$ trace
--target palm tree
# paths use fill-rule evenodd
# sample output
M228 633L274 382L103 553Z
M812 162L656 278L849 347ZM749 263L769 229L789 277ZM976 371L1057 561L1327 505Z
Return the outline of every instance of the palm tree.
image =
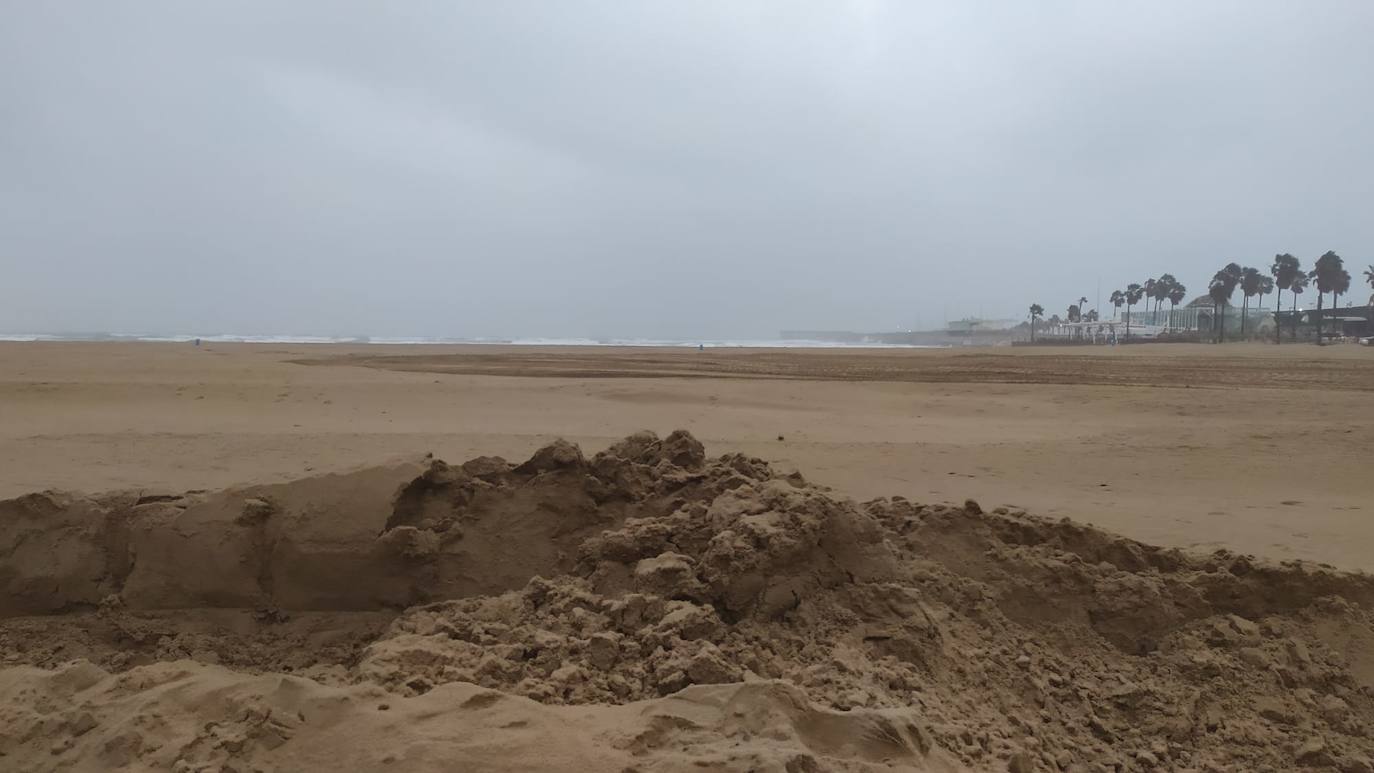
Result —
M1187 291L1186 286L1174 280L1171 283L1167 298L1171 303L1171 308L1169 320L1169 326L1172 331L1174 324L1175 311L1177 304L1185 300Z
M1220 332L1219 341L1224 341L1224 308L1223 304L1227 302L1232 292L1227 287L1228 279L1224 272L1218 271L1209 283L1208 293L1214 304L1214 317L1213 324Z
M1270 273L1273 277L1277 288L1280 294L1277 305L1281 307L1281 291L1289 289L1293 279L1301 272L1299 260L1290 253L1276 254L1270 269Z
M1295 343L1297 340L1297 331L1298 319L1297 310L1298 296L1302 294L1309 285L1309 279L1307 274L1300 271L1292 278L1289 289L1293 297L1292 312L1292 338Z
M1338 318L1336 316L1339 312L1337 311L1338 295L1348 293L1352 278L1350 274L1342 267L1335 275L1332 286L1333 296L1332 310L1333 316L1333 333L1340 330Z
M1365 281L1370 285L1371 289L1374 289L1374 264L1372 264L1364 272ZM1370 304L1367 308L1368 319L1370 328L1374 328L1374 294L1372 294Z
M1240 286L1243 297L1241 335L1243 339L1246 333L1248 310L1248 304L1249 298L1258 294L1262 286L1262 276L1258 270L1252 267L1245 267L1242 271Z
M1281 311L1281 292L1290 289L1295 279L1302 274L1299 260L1291 254L1285 253L1276 255L1270 270L1278 295L1276 299L1276 305ZM1281 343L1281 326L1276 324L1276 343Z
M1328 251L1317 259L1314 268L1308 275L1315 285L1318 292L1318 344L1322 343L1322 337L1324 326L1324 321L1322 313L1322 303L1324 294L1328 292L1335 292L1335 287L1340 283L1340 275L1344 272L1342 259L1333 251ZM1333 294L1333 305L1335 299Z
M1178 282L1172 274L1166 273L1160 276L1157 281L1152 296L1155 301L1155 312L1157 313L1164 300L1167 299L1173 287Z
M1228 303L1236 288L1240 283L1243 277L1243 270L1236 262L1231 262L1215 274L1209 286L1209 296L1214 300L1214 308L1217 312L1217 321L1219 322L1220 340L1224 343L1224 304Z
M1259 308L1263 310L1263 298L1274 291L1274 279L1270 276L1261 275L1258 293L1259 295ZM1275 320L1277 329L1277 317Z
M1131 307L1141 300L1144 291L1142 285L1135 283L1130 283L1127 287L1125 292L1126 312L1126 338L1129 339L1130 335L1131 313Z
M1158 281L1153 278L1149 278L1141 284L1142 294L1142 299L1152 299L1154 295Z
M1044 309L1040 304L1030 304L1029 310L1031 318L1031 342L1034 342L1035 338L1035 322L1037 318L1043 315Z
M1125 302L1125 294L1120 290L1113 290L1110 296L1109 300L1117 311L1113 314L1119 313L1119 310Z
M1243 275L1243 269L1237 262L1230 262L1220 271L1226 275L1233 291L1242 279Z

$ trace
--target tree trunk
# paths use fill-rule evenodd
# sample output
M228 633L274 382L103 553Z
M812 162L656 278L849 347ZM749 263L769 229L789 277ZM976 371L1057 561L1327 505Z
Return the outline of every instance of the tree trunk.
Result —
M1130 330L1130 316L1131 304L1128 303L1126 307L1126 313L1125 317L1126 321L1126 331L1125 338L1129 340Z
M1224 343L1224 306L1217 304L1218 313L1217 318L1219 323L1218 328L1218 343Z
M1033 344L1035 340L1035 319L1036 318L1032 317L1030 331L1030 340Z
M1276 309L1275 313L1276 329L1276 344L1281 344L1281 319L1278 312L1281 311L1281 288L1276 291Z
M1324 320L1322 316L1322 310L1323 306L1324 294L1319 289L1318 293L1319 303L1318 307L1317 342L1318 346L1323 344L1322 336L1324 328Z
M1296 312L1297 312L1298 293L1294 292L1293 295L1293 302L1292 306L1293 314L1292 326L1291 324L1293 342L1297 343L1297 330L1298 320Z

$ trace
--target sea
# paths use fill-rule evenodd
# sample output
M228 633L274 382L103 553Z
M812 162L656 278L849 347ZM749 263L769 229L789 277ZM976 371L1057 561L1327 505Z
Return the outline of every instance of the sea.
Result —
M616 338L503 338L350 336L346 337L295 335L247 335L225 334L205 335L179 334L90 333L53 334L31 333L0 333L0 342L50 342L73 341L81 342L124 341L170 343L193 343L198 340L205 343L402 345L434 345L451 344L519 346L584 346L726 348L862 348L885 349L946 348L946 345L919 345L861 341L857 342L803 339L684 339Z

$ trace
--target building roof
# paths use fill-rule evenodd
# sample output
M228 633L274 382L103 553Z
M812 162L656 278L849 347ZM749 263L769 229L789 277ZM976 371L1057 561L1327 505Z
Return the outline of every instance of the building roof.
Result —
M1207 294L1202 294L1185 304L1183 308L1212 308L1215 304L1212 298ZM1225 307L1229 308L1234 305L1228 301L1221 304Z

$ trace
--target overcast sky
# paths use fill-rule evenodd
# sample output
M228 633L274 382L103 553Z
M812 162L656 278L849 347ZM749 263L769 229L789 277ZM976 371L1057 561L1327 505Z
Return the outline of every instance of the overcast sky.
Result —
M0 2L0 332L87 331L348 335L768 337L785 328L888 330L973 314L1022 317L1032 300L1059 314L1073 299L1172 271L1196 294L1227 260L1266 267L1280 250L1311 260L1328 248L1342 252L1354 274L1374 259L1374 3L1367 0L1135 2L636 2L98 2Z

